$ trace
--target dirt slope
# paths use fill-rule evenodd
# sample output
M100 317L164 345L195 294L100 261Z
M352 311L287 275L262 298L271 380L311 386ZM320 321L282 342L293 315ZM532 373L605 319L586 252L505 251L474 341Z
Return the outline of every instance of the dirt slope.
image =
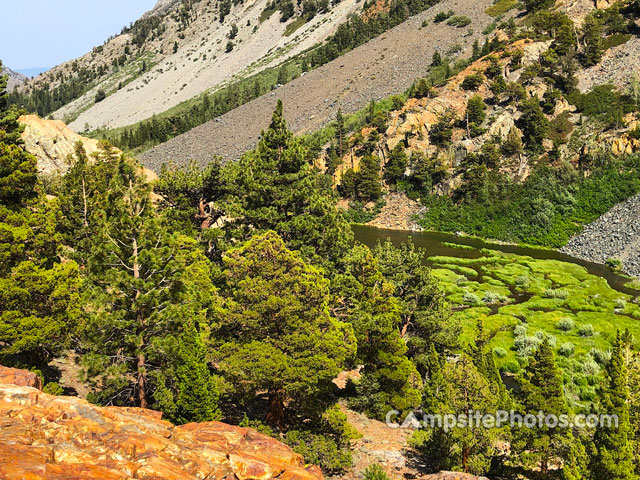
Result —
M172 14L161 13L172 7L172 3L160 3L156 8L163 20L164 30L160 37L145 47L142 56L118 71L114 71L103 81L78 99L64 106L52 115L58 119L75 119L68 125L77 132L100 127L115 128L131 124L165 111L206 91L217 89L237 76L242 77L280 63L284 60L322 41L363 4L352 0L342 0L327 13L319 14L289 36L285 36L285 29L294 19L286 23L281 22L279 11L260 24L259 18L269 1L265 0L248 0L234 7L222 24L217 19L218 14L214 1L201 0L193 6L191 23L183 28ZM117 55L131 39L129 33L114 39L108 44ZM237 24L239 30L231 52L226 51L231 24ZM150 70L123 86L131 77L138 75L143 57ZM106 100L96 103L95 97L100 88L108 94ZM174 43L178 43L178 50L174 53ZM103 52L111 50L105 46Z
M424 75L436 49L445 52L456 43L464 46L467 54L474 40L481 37L482 30L491 22L491 18L483 13L485 8L491 4L491 0L459 0L434 6L364 45L278 89L166 143L150 150L139 157L142 162L151 168L158 168L164 163L171 160L181 163L194 159L202 163L208 162L215 154L227 159L235 159L255 145L261 130L267 126L277 100L282 99L285 106L285 115L292 129L299 133L313 131L333 119L339 107L344 113L352 113L365 106L372 99L380 99L407 89L417 77ZM467 28L458 29L442 23L433 25L432 18L443 9L453 9L458 14L468 15L474 22ZM476 35L466 36L468 28L472 28ZM422 29L422 23L426 18L428 25Z

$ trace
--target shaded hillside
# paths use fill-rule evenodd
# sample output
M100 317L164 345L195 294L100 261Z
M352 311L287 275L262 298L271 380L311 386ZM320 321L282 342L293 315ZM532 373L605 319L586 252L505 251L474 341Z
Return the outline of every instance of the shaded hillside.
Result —
M418 76L424 75L436 50L444 53L456 44L463 47L468 54L471 45L492 19L482 11L492 3L487 0L476 2L465 0L455 5L456 13L469 16L473 22L466 28L456 28L445 23L433 24L432 19L445 7L437 5L339 58L265 95L189 132L146 152L138 158L150 168L157 168L169 160L185 165L191 158L205 164L217 155L234 160L256 144L261 130L267 124L277 99L284 100L286 118L293 130L299 133L314 131L333 119L339 109L346 113L352 113L366 106L371 99L380 99L406 90ZM474 29L475 35L468 35L468 29Z

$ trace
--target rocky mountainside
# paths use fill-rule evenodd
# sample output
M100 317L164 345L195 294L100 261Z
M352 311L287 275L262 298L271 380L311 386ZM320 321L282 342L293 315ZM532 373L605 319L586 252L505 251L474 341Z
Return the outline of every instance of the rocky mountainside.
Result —
M261 130L267 126L278 98L283 101L288 124L297 133L312 132L334 119L337 112L352 113L364 107L373 99L378 100L403 91L427 71L435 51L445 52L455 45L461 48L461 56L468 55L475 40L482 37L481 33L492 20L483 10L491 4L490 0L459 0L451 4L434 6L352 51L261 97L142 154L139 158L148 168L157 168L170 160L182 165L193 159L206 164L215 154L227 159L236 159L256 144ZM449 8L455 8L456 14L468 16L473 22L467 28L462 29L442 23L433 24L434 15ZM468 36L469 31L476 32Z
M601 217L595 222L585 227L582 233L572 239L562 250L576 257L599 263L605 263L611 259L620 260L622 269L630 275L640 278L640 196L636 196L618 205Z
M284 60L320 42L334 31L351 14L362 6L354 0L343 0L326 11L322 10L306 22L300 22L299 11L284 23L278 10L268 10L270 2L266 0L250 0L236 5L215 0L161 0L154 9L122 33L82 57L59 66L23 86L22 91L28 93L43 88L51 92L58 88L68 93L70 101L53 113L53 118L71 121L70 127L76 131L106 127L112 128L128 125L165 111L206 91L215 90L231 81L279 64ZM229 7L229 13L223 10L225 4Z
M6 66L2 65L0 71L0 75L8 75L8 91L10 92L27 81L28 77L19 73L13 71Z
M193 480L207 478L245 479L320 480L324 477L317 467L305 467L302 457L272 438L250 429L213 422L175 426L161 419L162 413L136 408L112 407L98 407L76 397L59 397L46 394L39 390L39 379L34 373L0 367L0 478L8 479L113 480L136 479Z

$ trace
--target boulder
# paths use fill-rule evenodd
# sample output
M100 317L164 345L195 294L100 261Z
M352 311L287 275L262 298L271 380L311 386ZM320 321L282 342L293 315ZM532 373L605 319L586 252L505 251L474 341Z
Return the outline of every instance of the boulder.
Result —
M129 479L198 480L206 478L231 478L240 480L280 478L290 480L322 480L322 472L316 467L305 467L303 457L276 440L251 429L232 426L219 422L210 422L177 426L163 420L160 412L136 408L112 407L98 407L76 397L58 397L42 393L40 379L30 372L0 367L0 479L124 480Z

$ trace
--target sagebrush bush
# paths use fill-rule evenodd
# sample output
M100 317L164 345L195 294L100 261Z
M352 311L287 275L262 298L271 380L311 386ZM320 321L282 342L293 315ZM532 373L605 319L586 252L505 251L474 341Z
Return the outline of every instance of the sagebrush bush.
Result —
M563 318L558 321L556 327L560 330L564 332L566 332L571 331L574 327L574 323L573 319L566 317L568 318Z

